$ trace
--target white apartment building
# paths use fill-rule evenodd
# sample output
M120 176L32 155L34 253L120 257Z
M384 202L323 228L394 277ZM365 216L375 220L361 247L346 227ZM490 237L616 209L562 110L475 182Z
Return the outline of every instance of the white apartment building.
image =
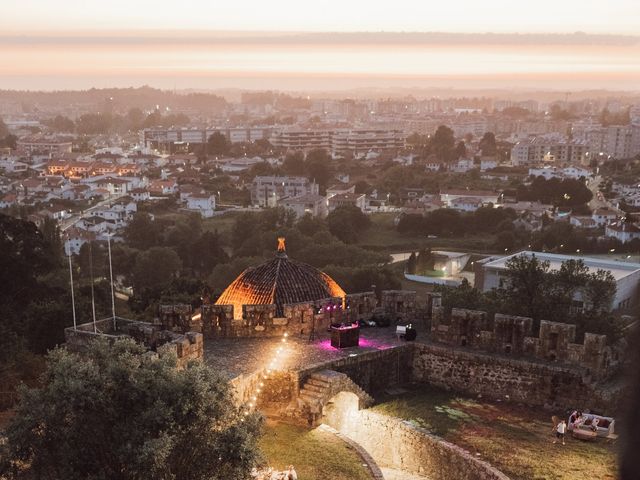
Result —
M573 133L575 138L589 145L591 149L591 155L601 159L610 157L618 159L623 159L632 158L640 153L640 124L632 124L630 125L617 125L605 126L589 124L577 125L573 126Z
M405 144L405 133L399 129L348 129L324 130L282 129L273 133L270 141L274 146L290 150L301 150L306 151L321 148L336 154L348 152L363 153L370 151L377 151L401 149Z
M586 165L590 162L591 149L590 145L585 142L575 141L571 142L544 138L545 137L536 137L516 143L511 151L511 161L514 166L522 166L535 165L546 162L579 164Z
M309 213L313 217L318 217L323 218L327 216L328 212L327 199L321 195L313 194L308 194L295 197L287 197L279 201L278 204L289 210L293 211L298 219Z
M150 128L144 129L141 133L141 142L147 149L154 149L165 151L171 150L171 147L178 145L201 144L206 143L211 135L216 132L222 133L231 143L248 142L269 138L272 129L269 127L213 127L211 128Z
M251 188L251 196L252 204L263 207L277 207L278 201L287 197L296 197L304 195L319 195L319 187L317 183L311 181L305 177L283 176L258 176L254 178Z

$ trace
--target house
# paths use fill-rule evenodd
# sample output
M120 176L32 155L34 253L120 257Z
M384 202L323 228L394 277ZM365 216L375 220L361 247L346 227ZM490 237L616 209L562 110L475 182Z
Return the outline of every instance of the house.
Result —
M481 157L480 160L480 170L483 172L494 169L498 167L498 160L494 157Z
M149 191L145 188L134 188L128 192L132 199L137 202L149 200L150 196L150 195Z
M430 161L426 163L425 168L428 171L432 171L436 172L440 170L441 168L441 164L438 162Z
M580 228L587 229L591 229L598 228L599 225L596 222L591 216L584 216L572 215L569 220L571 225Z
M424 196L425 192L423 188L402 187L399 191L399 199L402 204L407 203L405 202L416 200Z
M0 197L0 209L8 208L14 205L18 205L18 198L16 194L12 193L8 193Z
M82 246L86 243L96 240L96 233L91 231L76 227L71 227L65 233L65 239L64 245L65 253L67 256L79 254Z
M465 173L474 169L475 167L473 159L460 158L458 161L450 166L450 170L454 172L461 173Z
M326 197L329 198L335 195L342 194L355 194L355 184L349 185L341 184L337 184L327 188L326 193Z
M281 206L296 213L296 218L300 218L306 214L309 214L313 217L325 218L328 213L327 199L321 195L313 194L309 194L296 197L289 197L282 199L277 203Z
M481 198L473 197L459 197L450 201L448 207L453 209L467 212L471 212L475 211L483 206L483 202Z
M592 218L596 224L600 227L604 226L610 223L615 221L618 217L618 213L612 209L604 208L600 208L592 211Z
M496 205L501 197L501 194L493 191L475 190L452 189L450 190L444 190L440 192L440 199L446 207L451 207L452 202L461 198L477 199L481 201L483 205L490 204Z
M636 239L640 239L640 229L634 224L622 222L615 222L617 223L612 223L605 226L605 235L608 237L614 238L618 240L622 243L626 243L632 240Z
M155 180L150 183L149 188L149 192L153 195L172 195L176 193L178 188L178 183L174 180Z
M364 212L366 208L366 198L365 194L347 193L335 195L328 199L328 207L329 213L339 207L348 205L352 205L358 208Z
M205 218L211 218L214 214L216 204L215 195L206 193L204 194L194 194L189 196L186 200L187 204L186 208L191 211L195 211L201 214L201 216Z
M186 184L179 186L179 193L180 201L186 202L189 197L193 195L201 195L205 193L205 189L203 187L196 185Z
M90 182L92 188L96 190L103 189L108 191L110 195L116 195L123 194L127 193L130 188L132 188L131 181L126 179L117 177L108 176L103 178L94 180Z

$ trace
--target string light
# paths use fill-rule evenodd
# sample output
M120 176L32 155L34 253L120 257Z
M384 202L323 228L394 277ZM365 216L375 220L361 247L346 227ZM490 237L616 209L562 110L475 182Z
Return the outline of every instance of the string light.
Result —
M275 349L273 356L269 362L268 367L261 375L260 381L255 391L243 412L243 417L239 420L244 423L244 417L248 416L251 412L251 410L257 406L258 399L265 385L265 381L269 379L274 370L280 365L281 356L285 351L285 346L287 342L288 333L284 332L281 341L282 345Z

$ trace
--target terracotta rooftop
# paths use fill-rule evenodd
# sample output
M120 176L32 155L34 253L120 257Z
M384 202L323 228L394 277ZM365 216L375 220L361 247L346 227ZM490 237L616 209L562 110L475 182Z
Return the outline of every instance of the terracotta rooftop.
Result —
M318 300L333 297L342 297L346 295L344 291L331 277L310 265L290 260L285 252L284 239L279 239L278 251L275 258L256 267L246 269L229 285L216 302L217 305L234 305L234 317L240 318L242 314L242 305L265 305L276 304L276 316L283 316L283 305Z

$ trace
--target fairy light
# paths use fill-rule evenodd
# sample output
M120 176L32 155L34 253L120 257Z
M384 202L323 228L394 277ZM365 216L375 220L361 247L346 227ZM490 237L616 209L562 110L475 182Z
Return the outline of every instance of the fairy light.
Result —
M260 375L260 380L256 388L254 393L250 396L250 400L244 410L240 421L244 423L244 417L247 417L253 409L257 407L258 400L260 395L263 391L265 385L265 381L269 379L274 371L281 366L282 357L286 352L286 348L288 333L284 332L282 337L270 360L268 362L266 370Z

